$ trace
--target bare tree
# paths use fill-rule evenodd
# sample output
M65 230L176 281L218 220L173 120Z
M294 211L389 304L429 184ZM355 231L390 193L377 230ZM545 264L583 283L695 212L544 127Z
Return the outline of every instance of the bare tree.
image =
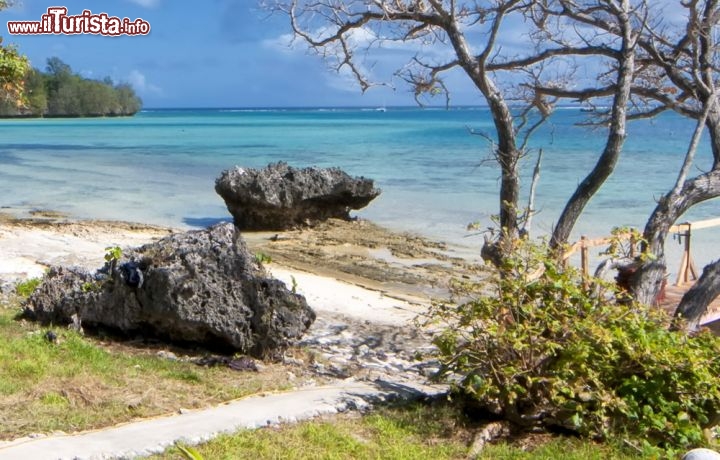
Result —
M674 29L680 31L673 34L672 29L661 23L654 27L649 27L640 42L638 60L643 64L646 77L634 91L640 103L645 103L645 109L637 111L633 117L643 117L654 116L664 110L671 110L697 121L697 127L689 142L689 146L675 183L671 190L660 198L644 229L645 251L650 257L640 265L633 279L633 291L637 300L650 304L654 303L661 288L666 272L664 245L670 228L684 213L697 204L720 196L720 108L717 101L716 86L718 63L718 47L716 41L717 26L720 19L720 2L716 0L693 0L681 3L686 11L686 20ZM701 135L706 130L708 134L712 157L710 170L689 178L696 155ZM677 311L682 317L688 311L698 312L699 308L696 300L700 290L696 289L684 297ZM699 289L712 278L703 275L704 281L699 284ZM705 296L708 300L705 307L715 298ZM705 269L713 272L713 265Z
M674 111L682 116L696 120L697 126L690 139L674 186L660 199L644 227L644 256L632 280L633 294L638 301L649 304L654 303L666 276L665 243L670 228L684 213L697 204L720 196L720 110L717 99L718 46L715 39L720 18L720 0L692 0L679 3L685 10L684 17L672 23L662 20L666 1L634 6L635 18L618 15L629 20L619 22L578 14L572 9L578 2L560 0L556 14L568 15L602 33L614 36L633 48L622 47L623 52L633 53L636 57L617 62L637 65L632 75L619 68L617 79L603 87L567 92L539 89L547 94L584 100L615 95L615 104L605 120L611 127L605 151L595 168L578 189L567 205L553 235L553 244L563 243L569 233L564 217L574 223L574 215L594 192L595 181L611 172L622 144L612 130L614 124L619 135L624 129L624 121L618 120L618 113L630 120L654 117L664 111ZM675 313L689 319L692 325L716 296L720 261L708 266L696 287L687 293ZM712 156L710 170L690 178L702 134L708 132ZM617 107L619 90L621 85L625 108ZM624 72L632 78L621 78ZM624 98L628 89L631 98Z
M489 139L500 170L499 219L500 229L497 240L486 240L482 255L499 266L533 209L520 209L520 160L526 155L529 137L550 115L557 100L567 98L594 104L599 99L610 105L608 111L597 110L595 123L606 128L606 143L594 167L571 195L554 229L550 245L558 249L567 243L573 228L587 204L613 172L622 152L628 120L650 118L669 109L699 122L674 188L659 200L644 229L645 256L632 281L635 297L646 304L654 302L666 272L664 245L670 227L693 205L720 196L720 115L715 96L717 62L715 37L719 0L689 0L680 3L687 15L674 23L662 20L665 2L635 0L266 0L266 7L288 15L295 36L339 71L350 72L364 92L375 84L366 68L373 50L399 44L415 52L404 65L399 65L396 74L411 86L418 102L425 95L449 94L444 78L449 71L464 71L487 102L496 132ZM700 137L705 129L709 135L713 159L711 170L688 178ZM598 69L596 77L583 88L577 88L572 78L574 68L583 65ZM519 25L527 43L522 50L502 47L506 33L516 33ZM684 300L677 312L698 311L697 301ZM705 275L699 287L715 278Z
M576 2L561 0L493 0L489 1L415 0L268 0L266 6L289 16L294 34L339 71L347 71L358 81L363 92L374 84L365 68L366 57L376 48L400 43L416 52L405 65L400 66L395 74L411 85L417 99L424 94L449 94L443 77L456 68L465 73L486 100L494 123L495 134L487 137L492 143L494 156L500 168L499 219L500 231L496 240L487 240L482 252L484 258L498 265L522 231L525 220L534 210L520 207L520 160L526 155L529 137L550 115L558 97L590 98L601 93L613 100L607 145L593 172L582 182L569 202L557 226L553 240L555 247L565 243L586 204L612 172L620 154L625 136L626 112L635 66L634 42L643 24L641 8L632 6L630 0L599 0ZM602 86L574 92L572 76L579 60L591 60L601 73L595 81L607 82ZM524 37L526 44L523 48L503 49L503 38L510 33ZM596 28L598 22L611 32Z
M486 3L490 6L480 7L477 3L433 0L396 1L392 0L294 0L275 3L274 7L286 13L290 18L294 33L339 70L348 69L366 91L373 83L364 70L354 42L357 36L366 37L368 49L374 45L385 46L391 42L400 42L417 49L417 54L398 70L397 75L412 85L416 98L424 94L448 93L442 75L453 69L462 69L486 99L494 122L495 135L492 139L495 157L500 166L501 172L499 224L501 228L499 243L516 238L520 230L518 207L520 193L519 162L523 155L528 136L550 112L549 104L543 100L530 101L514 115L507 97L498 83L494 72L527 67L542 60L544 56L536 55L521 64L498 64L498 43L505 21L514 16L525 17L529 3L521 0L505 0ZM478 28L484 39L477 51L467 38L469 28ZM438 62L438 52L422 52L431 48L452 50L451 58ZM484 253L491 259L498 260L498 245ZM527 123L533 111L537 116L533 123Z
M604 86L570 91L562 88L536 88L541 93L583 101L600 96L612 96L611 109L606 113L598 113L599 117L607 126L607 132L605 146L593 169L578 186L567 202L553 231L551 242L552 247L557 248L567 243L573 228L589 201L597 192L613 172L620 156L626 136L627 122L627 109L630 101L632 84L635 78L635 50L639 36L644 27L647 13L645 2L638 2L633 6L629 0L588 2L580 2L561 0L551 5L549 9L551 15L568 18L591 29L590 35L601 41L598 46L605 46L613 51L614 60L609 63L610 67L604 77ZM610 38L601 32L612 31L615 38Z

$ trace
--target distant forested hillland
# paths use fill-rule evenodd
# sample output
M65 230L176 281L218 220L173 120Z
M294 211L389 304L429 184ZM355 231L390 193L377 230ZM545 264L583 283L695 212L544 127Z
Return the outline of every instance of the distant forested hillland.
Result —
M54 57L48 59L45 73L33 67L25 77L25 99L21 101L0 99L0 118L31 117L83 117L132 116L142 108L142 102L130 85L125 83L116 84L108 77L101 81L84 78L74 73L68 65L58 58Z

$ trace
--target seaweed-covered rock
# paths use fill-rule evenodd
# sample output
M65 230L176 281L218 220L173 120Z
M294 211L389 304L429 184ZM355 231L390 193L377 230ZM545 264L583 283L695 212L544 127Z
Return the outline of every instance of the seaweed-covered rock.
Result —
M235 225L242 230L281 230L312 225L330 218L350 219L349 210L363 208L381 193L374 185L373 180L362 177L352 177L338 168L294 168L281 161L262 169L236 168L224 171L216 181L215 190L224 200L234 219Z
M219 224L209 229L172 235L161 240L127 252L122 257L92 275L77 269L56 267L50 270L41 285L29 299L26 308L26 316L46 324L71 324L79 319L83 326L108 328L127 335L139 334L177 342L201 344L209 348L246 353L259 357L274 355L303 334L315 319L315 315L302 296L290 292L281 281L269 277L249 252L237 229L231 224Z

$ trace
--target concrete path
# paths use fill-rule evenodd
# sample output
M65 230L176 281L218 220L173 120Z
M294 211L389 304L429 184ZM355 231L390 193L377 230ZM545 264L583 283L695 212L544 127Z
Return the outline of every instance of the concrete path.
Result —
M371 383L352 381L341 381L334 385L299 389L292 392L250 397L207 409L189 412L178 415L140 421L102 430L77 434L32 439L26 438L0 444L0 460L26 460L123 459L160 453L176 442L192 445L206 441L223 433L309 419L318 416L366 408L373 404L398 398L413 399L428 395L438 395L445 391L443 387L413 386L402 386L388 382Z

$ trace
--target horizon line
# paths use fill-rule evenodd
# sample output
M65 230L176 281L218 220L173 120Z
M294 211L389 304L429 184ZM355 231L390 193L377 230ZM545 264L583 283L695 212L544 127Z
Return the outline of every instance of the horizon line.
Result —
M394 109L446 109L450 110L458 108L481 108L485 109L489 106L480 104L468 105L453 105L449 106L443 105L429 105L421 106L414 104L409 105L319 105L315 106L299 105L277 106L273 105L269 106L200 106L196 107L188 106L171 106L143 107L140 111L149 110L282 110L286 110L290 109L294 110L311 109L377 109L381 108ZM582 108L583 104L561 104L557 108Z

